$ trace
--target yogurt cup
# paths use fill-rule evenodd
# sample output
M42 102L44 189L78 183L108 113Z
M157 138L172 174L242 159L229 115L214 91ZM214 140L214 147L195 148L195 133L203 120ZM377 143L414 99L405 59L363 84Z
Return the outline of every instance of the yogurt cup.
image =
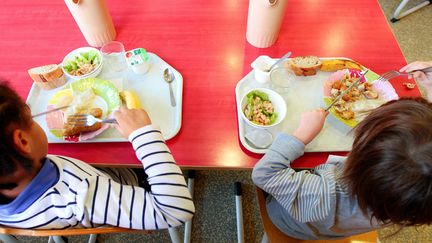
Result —
M268 56L262 55L263 56L259 56L256 60L251 63L251 66L254 70L254 76L256 80L260 83L266 83L270 81L270 71L265 71L268 70L271 66L271 65L275 63L275 60L274 60Z
M126 52L125 54L128 65L131 66L132 70L136 73L139 74L144 74L148 72L150 68L150 63L149 56L146 50L142 48L137 48Z

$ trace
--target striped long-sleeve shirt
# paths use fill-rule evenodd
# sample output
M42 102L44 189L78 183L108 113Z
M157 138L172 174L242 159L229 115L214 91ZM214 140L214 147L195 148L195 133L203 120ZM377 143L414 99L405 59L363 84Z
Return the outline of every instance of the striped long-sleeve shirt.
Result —
M311 170L303 170L297 172L290 167L290 163L304 154L304 144L295 137L284 134L280 134L275 140L267 153L254 167L252 177L255 184L269 194L266 200L268 214L273 223L286 234L299 239L325 239L340 238L373 230L380 226L375 220L371 220L371 216L363 214L358 205L356 198L352 197L346 184L340 179L343 169L345 157L335 156L330 156L326 163L318 166Z
M148 177L149 190L138 186L135 175L125 170L111 170L111 174L98 170L82 161L62 156L49 155L46 163L50 163L41 170L51 170L49 175L56 175L56 181L37 195L32 194L32 186L37 191L42 190L32 183L13 201L6 205L0 205L0 225L22 228L61 229L71 227L93 227L101 225L109 225L137 229L161 229L182 224L192 218L195 209L181 170L176 164L157 127L150 125L133 132L129 137L138 158L142 162L144 170ZM44 180L36 175L34 182Z

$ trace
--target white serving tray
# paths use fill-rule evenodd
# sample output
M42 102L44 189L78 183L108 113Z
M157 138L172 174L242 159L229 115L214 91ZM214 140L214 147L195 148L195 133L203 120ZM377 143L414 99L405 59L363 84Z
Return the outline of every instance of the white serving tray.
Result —
M324 72L318 71L316 75L307 77L301 76L296 76L285 93L281 93L285 100L287 105L287 115L284 121L276 127L266 130L271 133L274 139L280 132L291 134L294 130L298 126L301 114L305 111L321 107L325 107L323 99L323 84L333 72ZM310 152L314 152L347 151L351 150L353 139L351 132L351 128L345 125L330 114L329 114L323 128L317 137L310 143L306 146L305 151ZM256 81L254 75L253 70L240 80L236 86L236 102L237 104L239 136L241 143L246 149L252 152L262 154L267 152L267 148L257 148L245 138L245 134L253 129L256 129L247 124L242 118L241 113L241 99L250 89L260 87L272 89L272 85L268 83L263 84ZM323 59L349 59L345 58L333 57L335 58L320 58Z
M130 67L123 80L108 77L103 70L97 78L108 80L113 80L113 82L119 89L135 91L139 98L143 108L148 112L153 124L160 126L162 134L165 140L171 139L178 133L181 127L182 113L182 105L183 79L181 74L157 55L153 53L148 53L151 67L146 74L135 74ZM32 114L36 114L46 110L48 102L54 94L63 88L64 86L51 90L42 90L35 84L33 84L26 101L31 108ZM122 142L127 141L115 128L111 128L92 139L79 142ZM172 107L170 101L169 85L163 80L163 70L168 67L171 68L175 76L175 80L172 83L176 101L176 106ZM43 128L47 135L49 143L72 143L56 137L49 131L45 120L45 116L35 117L35 121ZM68 83L74 81L68 79Z

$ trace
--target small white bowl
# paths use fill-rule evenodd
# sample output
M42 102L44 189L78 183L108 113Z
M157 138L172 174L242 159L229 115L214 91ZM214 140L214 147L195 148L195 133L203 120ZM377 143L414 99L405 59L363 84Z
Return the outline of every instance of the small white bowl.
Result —
M285 101L281 95L274 91L269 89L263 88L255 88L246 92L244 96L242 97L241 102L241 114L242 118L245 122L251 126L256 128L263 129L270 128L276 126L282 122L285 119L287 111L287 106ZM253 91L259 91L267 94L274 107L274 111L277 115L276 121L272 124L268 125L259 125L254 123L248 119L244 113L244 110L247 104L247 95Z
M62 62L61 66L63 70L63 71L67 77L77 80L79 79L90 78L98 76L102 70L103 62L103 57L101 53L98 49L91 47L82 47L72 51L65 56ZM80 53L84 53L90 51L93 50L97 52L100 61L96 68L89 73L85 74L86 75L77 76L69 74L64 68L64 66L66 62L74 60L76 56L80 55Z

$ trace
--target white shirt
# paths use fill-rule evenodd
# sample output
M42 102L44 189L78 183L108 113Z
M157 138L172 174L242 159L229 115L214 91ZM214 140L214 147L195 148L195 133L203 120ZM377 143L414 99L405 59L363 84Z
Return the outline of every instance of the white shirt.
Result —
M151 189L147 190L136 185L127 185L118 183L105 173L98 170L82 161L62 156L49 155L48 158L58 171L58 181L41 194L36 200L22 211L11 213L7 208L15 203L25 202L25 195L20 195L8 205L0 205L0 224L12 227L21 228L60 229L72 227L94 227L100 225L109 225L137 229L161 229L179 225L191 219L195 210L193 203L182 173L176 163L164 141L159 129L152 125L148 125L133 132L129 137L138 158L142 163ZM119 173L117 180L126 182L137 181L132 174Z

